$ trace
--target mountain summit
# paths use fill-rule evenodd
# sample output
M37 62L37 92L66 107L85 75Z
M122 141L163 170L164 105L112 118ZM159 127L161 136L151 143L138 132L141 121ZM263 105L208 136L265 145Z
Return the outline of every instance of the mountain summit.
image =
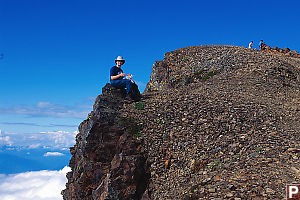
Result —
M299 160L300 150L300 57L297 52L278 48L268 48L264 51L232 46L193 46L166 53L164 60L154 63L150 80L140 102L134 103L124 101L124 91L111 87L109 83L104 87L87 119L80 124L75 146L71 148L72 157L69 164L72 169L67 175L68 181L66 188L62 193L65 200L102 199L138 199L149 200L166 199L284 199L286 192L286 184L300 183L300 164Z

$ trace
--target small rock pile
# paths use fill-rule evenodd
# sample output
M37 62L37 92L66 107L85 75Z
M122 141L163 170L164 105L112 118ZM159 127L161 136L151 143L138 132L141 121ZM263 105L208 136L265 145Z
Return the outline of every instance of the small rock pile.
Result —
M265 51L272 52L270 53L275 53L291 57L300 58L300 54L297 51L293 50L293 51L288 48L286 48L282 49L278 47L271 47L267 45L265 47Z

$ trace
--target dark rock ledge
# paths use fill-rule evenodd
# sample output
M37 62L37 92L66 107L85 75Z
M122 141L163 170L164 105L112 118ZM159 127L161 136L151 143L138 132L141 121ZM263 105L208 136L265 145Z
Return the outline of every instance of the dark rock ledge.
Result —
M76 145L70 148L72 156L69 165L72 171L67 174L68 182L65 189L62 193L64 200L77 200L92 199L96 200L113 199L141 199L146 189L150 176L148 170L147 158L142 145L142 141L139 141L135 135L139 127L133 119L122 117L118 110L123 107L124 101L124 95L126 94L124 90L114 88L110 84L106 84L102 90L102 94L98 96L93 107L93 111L89 114L88 118L81 123L79 127L79 133L76 138Z

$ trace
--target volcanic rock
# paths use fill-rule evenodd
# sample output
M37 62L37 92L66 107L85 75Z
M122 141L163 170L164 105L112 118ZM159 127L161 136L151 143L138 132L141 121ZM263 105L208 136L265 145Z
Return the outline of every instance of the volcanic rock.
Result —
M300 58L288 55L285 50L277 53L232 46L193 46L166 53L164 59L154 63L151 76L141 102L127 103L123 101L122 92L106 84L102 94L97 99L89 118L80 124L75 147L71 148L72 158L70 162L71 172L67 174L68 180L67 187L63 192L64 199L190 199L284 199L286 192L286 184L300 183L299 171L300 141Z

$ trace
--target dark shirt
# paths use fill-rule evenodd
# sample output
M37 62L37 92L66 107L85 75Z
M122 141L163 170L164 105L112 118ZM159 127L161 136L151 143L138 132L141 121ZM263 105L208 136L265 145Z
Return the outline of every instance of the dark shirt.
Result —
M122 69L115 66L113 66L110 70L110 76L115 76L124 72L123 71ZM124 78L122 76L117 79L114 80L120 80Z

